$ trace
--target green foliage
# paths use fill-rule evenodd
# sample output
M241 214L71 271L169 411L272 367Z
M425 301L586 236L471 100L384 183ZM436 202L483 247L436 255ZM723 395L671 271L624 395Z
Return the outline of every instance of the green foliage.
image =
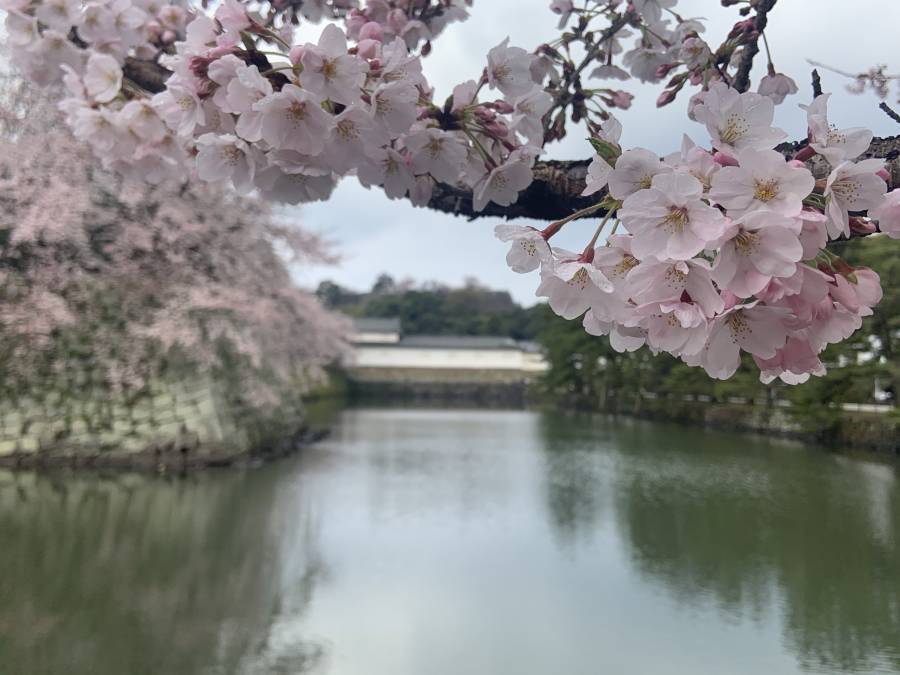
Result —
M537 308L525 309L514 302L507 291L492 291L470 280L463 288L451 288L435 284L414 287L408 283L398 284L389 275L381 274L369 293L355 293L328 281L322 282L315 293L327 307L340 310L351 316L373 318L399 318L407 335L478 335L507 336L523 340L535 339L538 328L534 320Z

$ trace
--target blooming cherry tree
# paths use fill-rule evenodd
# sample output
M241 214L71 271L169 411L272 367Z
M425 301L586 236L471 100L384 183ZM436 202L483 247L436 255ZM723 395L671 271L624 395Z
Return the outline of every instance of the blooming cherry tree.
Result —
M351 176L393 198L465 216L531 217L551 222L546 228L502 224L495 234L511 246L506 260L517 273L539 272L537 291L564 318L582 318L589 334L608 335L615 349L667 351L719 378L732 376L744 351L759 365L762 379L797 383L825 371L819 355L826 345L848 338L879 299L877 273L852 268L827 248L830 240L880 232L900 238L900 202L883 158L873 157L871 131L836 128L827 119L828 95L818 92L804 107L809 137L799 144L779 146L787 134L773 125L775 106L799 90L794 80L776 70L767 46L768 70L753 93L749 76L776 0L721 0L740 15L719 47L706 42L704 21L679 15L677 0L551 0L549 14L563 32L532 50L498 37L479 71L440 96L426 79L423 61L446 26L466 19L472 0L234 0L193 4L178 0L2 0L11 61L37 85L61 81L68 93L61 107L75 136L90 146L108 169L150 182L182 177L230 183L237 192L290 203L327 199L340 179ZM679 150L662 158L648 148L622 148L622 128L612 111L629 107L633 97L618 84L631 79L660 84L659 107L688 96L688 116L699 124L699 140L684 136ZM543 162L546 145L564 137L573 122L585 125L593 152L590 162ZM582 252L565 251L550 244L561 228L589 219L599 221ZM295 41L295 25L329 19L315 43Z

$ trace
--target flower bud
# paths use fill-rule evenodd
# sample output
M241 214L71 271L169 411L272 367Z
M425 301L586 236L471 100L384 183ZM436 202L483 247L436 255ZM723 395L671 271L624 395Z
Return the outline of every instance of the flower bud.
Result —
M289 59L292 65L297 66L301 61L305 52L305 47L302 45L297 45L292 47L289 53Z
M713 156L714 160L721 166L725 167L728 166L739 166L739 162L733 157L729 155L723 153L719 151L716 151Z
M656 104L658 108L664 107L674 101L676 97L676 91L672 90L664 90L657 99Z
M361 27L359 34L359 41L368 40L372 40L380 42L384 41L384 29L378 22L369 22Z
M358 42L357 52L359 56L368 60L370 59L374 59L378 56L381 45L381 42L373 39L365 39Z

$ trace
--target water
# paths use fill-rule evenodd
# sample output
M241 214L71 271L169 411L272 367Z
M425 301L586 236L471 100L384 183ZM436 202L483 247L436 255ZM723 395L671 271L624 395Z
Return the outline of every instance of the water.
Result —
M786 444L632 421L536 412L353 410L343 413L332 438L299 457L245 472L208 473L181 479L0 474L0 673L32 675L231 675L318 673L333 675L510 675L681 674L900 673L900 493L897 467Z

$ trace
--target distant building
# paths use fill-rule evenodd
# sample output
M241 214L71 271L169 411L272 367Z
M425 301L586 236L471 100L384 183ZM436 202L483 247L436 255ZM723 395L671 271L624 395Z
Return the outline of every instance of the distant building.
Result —
M368 397L454 400L491 404L524 403L528 383L548 369L548 365L535 343L517 341L507 337L477 336L403 336L399 321L392 319L356 319L351 340L353 347L343 363L354 390Z

